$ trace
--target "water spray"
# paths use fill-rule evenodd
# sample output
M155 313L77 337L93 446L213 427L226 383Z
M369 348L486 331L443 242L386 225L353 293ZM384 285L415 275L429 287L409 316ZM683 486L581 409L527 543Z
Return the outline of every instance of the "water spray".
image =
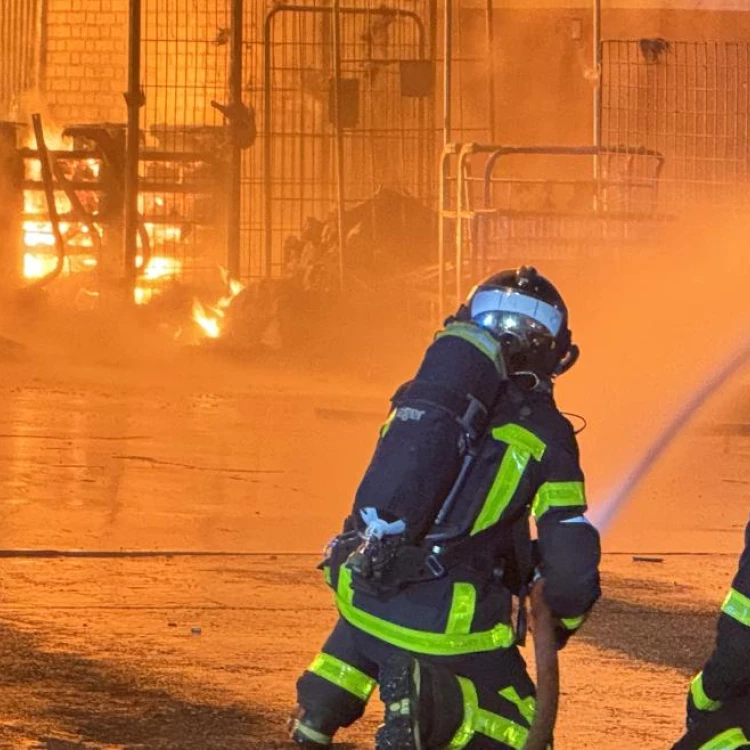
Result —
M750 360L750 338L747 338L731 359L704 382L677 412L651 444L649 444L635 465L605 497L604 501L593 508L590 514L592 522L601 532L605 533L638 484L653 466L676 436L708 399L712 395L717 391Z

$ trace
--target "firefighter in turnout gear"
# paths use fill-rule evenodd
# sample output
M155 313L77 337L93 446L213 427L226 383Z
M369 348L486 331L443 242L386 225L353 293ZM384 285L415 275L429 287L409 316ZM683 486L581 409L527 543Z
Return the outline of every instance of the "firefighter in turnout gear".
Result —
M400 387L342 533L331 542L321 567L335 597L339 618L327 641L297 683L298 706L290 724L293 741L309 747L327 746L338 729L356 722L377 685L387 710L376 739L378 750L524 748L535 713L535 689L518 648L525 638L524 600L532 580L544 578L544 598L554 619L560 648L581 625L600 594L598 567L600 555L599 534L587 520L584 482L574 430L553 402L553 379L573 366L579 352L571 340L566 306L554 286L530 267L493 275L475 289L431 345L413 381ZM537 540L532 542L529 518L536 520Z
M688 694L687 719L688 734L674 746L674 750L736 750L740 748L750 748L750 523L745 530L745 548L729 592L724 601L719 618L715 649L704 667L692 680Z

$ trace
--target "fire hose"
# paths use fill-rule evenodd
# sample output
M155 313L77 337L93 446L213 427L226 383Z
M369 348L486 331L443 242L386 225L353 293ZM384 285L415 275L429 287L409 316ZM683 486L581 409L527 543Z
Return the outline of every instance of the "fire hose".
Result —
M537 681L537 699L535 716L525 745L523 750L547 750L551 745L558 712L560 686L559 681L559 661L554 619L544 599L544 582L541 578L533 587L530 594Z

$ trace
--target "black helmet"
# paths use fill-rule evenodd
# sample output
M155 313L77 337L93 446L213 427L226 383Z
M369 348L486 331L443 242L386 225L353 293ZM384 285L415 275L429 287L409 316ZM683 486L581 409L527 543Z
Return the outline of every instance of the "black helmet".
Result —
M473 289L458 314L457 319L469 320L491 332L503 345L507 365L511 374L532 373L537 379L546 380L566 372L577 360L579 353L578 347L572 344L566 305L557 289L533 267L521 267L516 270L503 271L488 278Z

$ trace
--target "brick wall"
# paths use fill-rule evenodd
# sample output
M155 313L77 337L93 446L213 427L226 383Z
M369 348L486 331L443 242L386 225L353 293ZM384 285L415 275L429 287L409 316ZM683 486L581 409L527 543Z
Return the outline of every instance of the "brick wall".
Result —
M47 47L44 86L49 115L59 124L102 121L121 122L126 121L126 110L123 95L127 85L127 36L128 0L48 0L47 23Z

